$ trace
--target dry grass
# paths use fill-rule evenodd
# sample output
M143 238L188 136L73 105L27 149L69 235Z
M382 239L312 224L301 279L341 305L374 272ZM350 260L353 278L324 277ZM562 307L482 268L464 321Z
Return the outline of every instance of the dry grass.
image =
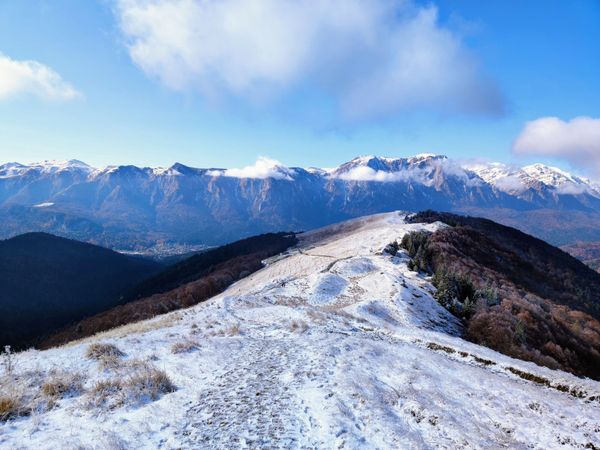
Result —
M17 417L30 415L46 411L54 406L55 400L46 396L41 387L45 384L47 373L37 370L20 372L15 371L10 375L6 374L0 378L0 421L6 421Z
M171 347L171 352L175 354L186 353L200 349L200 344L195 341L188 339L180 341L174 343Z
M292 332L303 333L308 329L308 326L304 321L294 320L292 322L291 320L289 327Z
M124 325L105 331L99 332L94 335L71 341L62 345L57 346L57 348L64 347L71 347L76 345L94 342L100 339L112 339L130 336L136 334L141 334L158 329L165 328L173 325L179 321L182 317L180 311L176 311L156 318L131 323Z
M94 343L89 345L86 351L86 356L88 359L97 360L103 369L113 369L118 367L121 363L121 358L126 355L113 344L99 343Z
M22 403L21 399L16 396L12 395L4 395L0 397L0 422L6 421L10 419L24 415L28 415L29 413Z
M237 324L232 325L225 330L225 333L229 336L236 336L241 334L241 329L239 323L235 323Z
M165 372L144 361L133 361L127 367L125 372L121 371L118 377L97 382L87 394L87 407L94 408L113 409L125 406L136 406L151 401L157 400L161 395L176 391L176 387Z
M102 380L97 382L88 392L86 406L89 408L101 408L105 407L111 409L119 407L123 405L123 402L121 398L122 386L122 381L118 379L113 379L109 380Z
M82 374L54 370L48 373L37 370L16 372L11 375L0 376L0 421L4 421L19 417L39 414L53 408L59 400L68 397L76 396L82 393L85 379Z
M311 308L306 310L306 315L314 322L318 324L321 324L327 321L327 315L324 313L315 309Z
M123 440L117 433L113 432L105 432L102 439L103 446L101 447L107 450L127 450L129 447L126 441Z
M236 323L225 328L221 328L211 332L207 333L207 336L213 337L236 336L242 334L240 324ZM213 328L209 326L208 328Z
M42 394L48 398L55 401L66 397L78 395L83 391L84 376L78 373L57 372L53 372L46 381L42 384L41 389Z
M142 371L140 371L126 381L126 386L130 394L133 394L133 399L137 401L146 399L155 400L160 397L160 395L173 392L177 390L165 371L149 366Z
M124 356L124 353L113 344L97 343L89 345L86 351L86 357L89 359L101 360L102 358L109 357L115 357L120 358Z

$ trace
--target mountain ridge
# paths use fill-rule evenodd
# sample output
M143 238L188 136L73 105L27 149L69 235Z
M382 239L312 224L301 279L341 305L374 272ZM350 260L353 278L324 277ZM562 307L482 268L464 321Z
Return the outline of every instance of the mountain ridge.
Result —
M426 209L457 212L470 212L502 222L510 220L515 211L521 218L520 228L560 246L579 240L600 241L600 189L588 180L548 166L528 166L514 170L497 163L477 167L461 164L442 155L420 154L404 158L361 156L331 169L288 167L267 158L260 158L254 165L236 169L218 168L196 168L177 163L167 168L140 167L129 165L113 166L97 169L79 161L49 161L28 165L9 163L0 166L0 219L4 224L0 237L8 237L28 231L44 231L117 249L142 252L157 244L217 245L253 235L286 229L291 230L309 229L369 214L399 210L416 211ZM549 226L540 228L538 218L544 210ZM564 228L552 224L560 217ZM589 220L581 220L583 215L591 216Z

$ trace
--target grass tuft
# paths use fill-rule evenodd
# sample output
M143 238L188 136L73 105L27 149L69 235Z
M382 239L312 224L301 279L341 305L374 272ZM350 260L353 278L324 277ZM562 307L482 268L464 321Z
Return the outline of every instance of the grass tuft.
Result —
M124 356L125 354L113 344L99 343L93 343L88 346L86 353L86 357L89 359L100 360L106 357L113 357L120 358Z
M171 346L171 352L175 354L188 353L199 349L200 345L196 342L187 338L186 340L179 341L175 343Z
M165 372L144 361L133 361L122 370L119 377L100 381L88 392L87 407L94 408L114 409L124 406L138 406L147 402L157 400L161 395L174 392L176 387Z
M20 400L17 396L5 395L0 397L0 422L6 421L19 416L28 415L29 413Z

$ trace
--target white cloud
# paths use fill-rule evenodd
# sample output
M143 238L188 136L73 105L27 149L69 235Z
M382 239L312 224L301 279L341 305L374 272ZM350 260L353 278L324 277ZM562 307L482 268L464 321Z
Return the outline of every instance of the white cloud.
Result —
M401 171L391 172L380 170L376 170L370 167L364 166L356 167L345 173L339 174L336 178L348 181L366 181L389 182L411 181L418 178L415 173L408 171Z
M564 121L556 117L545 117L527 123L515 141L513 147L514 152L521 155L531 155L561 158L579 168L600 177L600 119L581 116L568 121Z
M578 195L584 193L593 193L591 187L583 184L576 184L572 182L566 182L556 187L557 192L560 194Z
M470 186L476 186L482 183L478 178L468 176L464 169L455 162L447 159L433 160L423 167L413 167L398 171L394 171L376 170L367 166L361 166L355 167L346 172L335 175L336 178L348 181L401 182L411 182L431 186L435 185L436 179L436 173L461 178Z
M248 166L241 168L234 168L223 170L213 170L206 173L210 176L222 176L238 178L248 178L263 179L270 178L282 180L292 181L293 179L294 172L277 161L266 157L259 157L254 165Z
M31 94L49 100L55 100L60 101L73 99L80 96L79 92L73 88L70 84L63 80L59 74L47 66L35 61L20 61L14 60L0 53L0 100L20 94Z
M504 192L510 193L515 192L521 192L527 189L527 186L521 178L517 175L506 175L495 180L495 186L500 190Z
M437 110L492 114L500 113L503 108L503 99L494 83L482 74L474 57L463 47L460 37L439 25L436 7L417 7L408 0L117 0L116 10L122 31L127 39L131 58L145 72L175 90L196 90L208 98L233 96L253 98L286 93L295 87L310 85L330 95L347 118L355 119L385 115L413 108L432 108Z

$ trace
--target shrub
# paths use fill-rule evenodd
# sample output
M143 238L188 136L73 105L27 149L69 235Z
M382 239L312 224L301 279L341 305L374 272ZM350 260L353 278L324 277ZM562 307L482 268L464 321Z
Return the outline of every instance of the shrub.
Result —
M4 368L5 374L11 375L15 369L16 361L15 353L12 350L11 345L6 345L2 353L2 357L1 361Z
M407 250L408 254L411 258L411 260L408 265L410 270L421 271L431 273L431 253L428 248L428 241L431 233L423 231L418 231L414 232L411 232L404 235L401 242L401 247Z
M444 270L440 270L435 273L432 282L437 289L434 295L438 302L452 313L462 318L469 317L473 312L476 299L474 287L469 279L463 276L448 272Z
M394 241L385 246L384 250L383 248L383 253L386 253L391 255L394 256L396 255L400 247L396 241Z
M500 304L500 297L496 288L488 287L483 288L475 290L475 296L476 300L480 300L484 301L486 306L494 306Z

